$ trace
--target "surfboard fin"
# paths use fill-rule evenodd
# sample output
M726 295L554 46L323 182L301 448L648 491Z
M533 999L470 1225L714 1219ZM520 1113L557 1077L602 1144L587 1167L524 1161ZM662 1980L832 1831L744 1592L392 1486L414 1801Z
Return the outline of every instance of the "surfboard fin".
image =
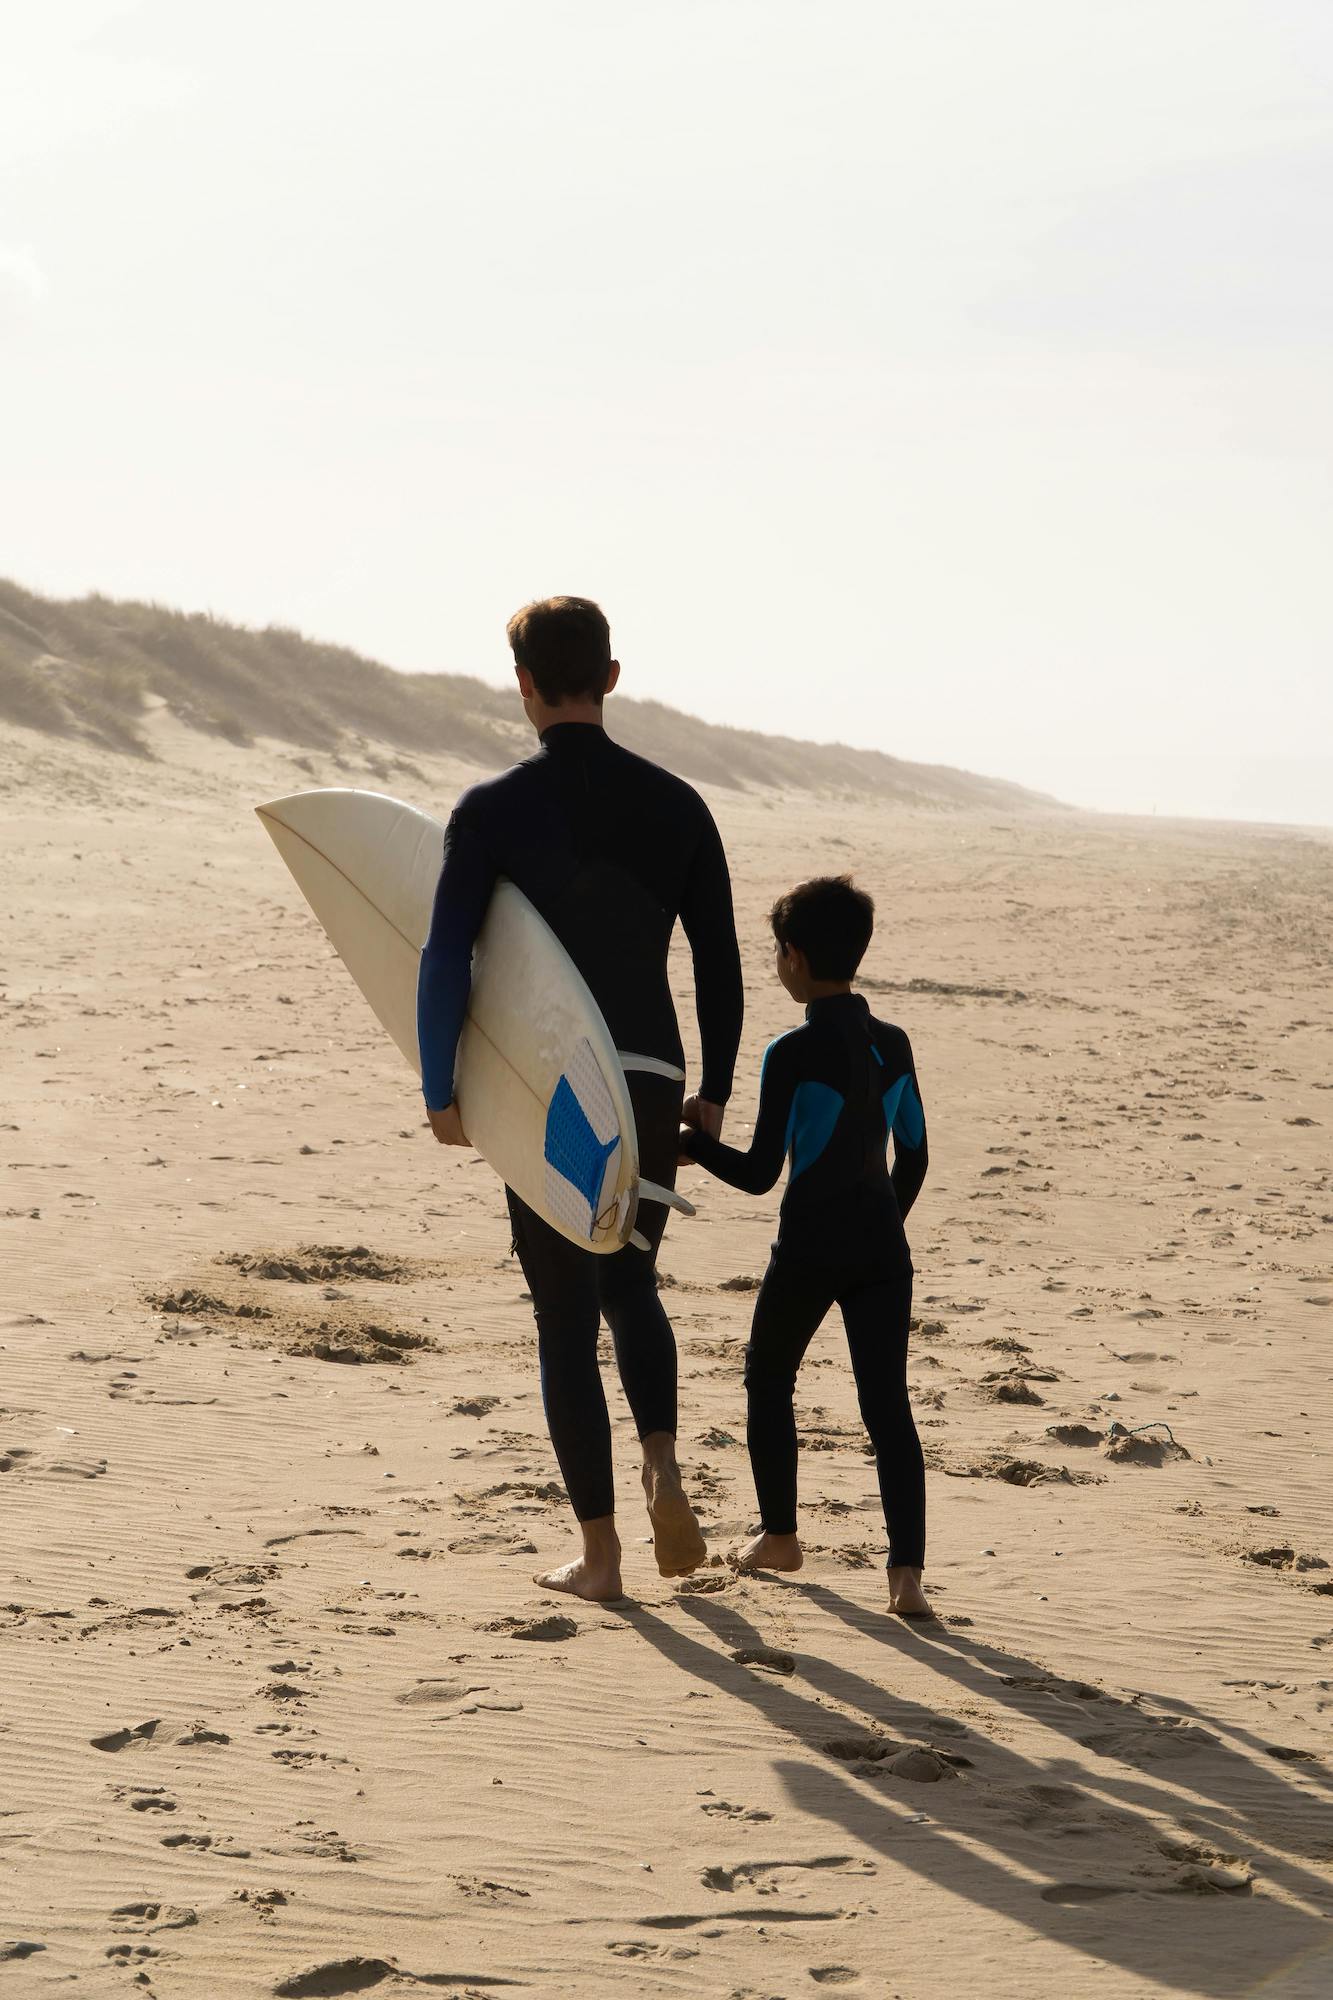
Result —
M641 1251L651 1253L652 1246L642 1234L636 1230L632 1230L628 1239L628 1244Z
M687 1216L695 1216L696 1208L682 1196L671 1189L641 1178L638 1185L639 1199L656 1202L678 1211Z
M678 1082L684 1082L685 1073L682 1068L660 1059L624 1051L617 1051L623 1071L628 1073L634 1071L656 1075Z

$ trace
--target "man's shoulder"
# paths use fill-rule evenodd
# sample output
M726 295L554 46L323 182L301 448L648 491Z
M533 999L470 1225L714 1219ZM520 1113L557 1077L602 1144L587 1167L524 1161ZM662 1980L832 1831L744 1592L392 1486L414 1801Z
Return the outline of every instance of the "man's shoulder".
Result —
M490 777L478 781L464 790L459 796L452 810L451 819L459 823L483 823L494 813L508 810L518 794L532 786L539 758L533 756Z
M658 763L630 749L615 739L609 739L618 762L635 783L655 788L662 795L698 814L701 820L708 817L708 807L699 792L687 781Z

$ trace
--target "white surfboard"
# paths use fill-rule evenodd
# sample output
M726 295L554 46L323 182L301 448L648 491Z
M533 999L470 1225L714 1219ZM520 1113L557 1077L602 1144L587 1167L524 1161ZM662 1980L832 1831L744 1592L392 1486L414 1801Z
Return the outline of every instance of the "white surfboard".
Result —
M559 1232L589 1250L608 1254L638 1239L633 1228L640 1199L662 1200L693 1214L681 1196L640 1179L635 1121L625 1077L626 1066L680 1075L671 1065L616 1050L595 999L554 933L513 883L499 882L474 950L472 990L454 1075L459 1109L469 1140L508 1185ZM347 788L302 792L255 809L358 987L403 1054L420 1075L416 1014L416 981L442 863L444 826L424 812L382 795Z

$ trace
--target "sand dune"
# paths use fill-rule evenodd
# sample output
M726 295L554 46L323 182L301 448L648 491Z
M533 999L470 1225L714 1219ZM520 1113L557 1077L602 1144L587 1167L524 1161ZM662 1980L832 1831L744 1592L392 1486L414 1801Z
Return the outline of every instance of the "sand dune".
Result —
M1329 1762L1333 1534L1326 1465L1333 1086L1327 958L1333 846L1314 836L966 808L946 815L852 793L811 820L800 795L772 787L710 791L733 858L751 994L735 1127L752 1115L759 1050L792 1016L765 972L763 909L795 873L854 864L881 903L867 985L915 1040L936 1163L911 1229L919 1276L912 1380L930 1464L932 1627L906 1628L884 1615L883 1532L838 1328L820 1334L800 1383L806 1570L786 1583L739 1578L719 1558L752 1521L739 1360L774 1207L692 1178L698 1219L672 1223L661 1262L682 1356L682 1454L718 1560L678 1589L653 1570L623 1401L613 1396L629 1599L597 1608L544 1596L530 1574L563 1553L569 1526L541 1417L529 1311L489 1170L431 1144L412 1077L367 1014L251 815L253 801L311 782L364 782L383 763L395 791L442 810L477 765L383 739L231 743L171 711L132 714L147 755L15 725L0 733L7 886L0 1019L4 1058L0 1438L0 1986L19 1995L154 1993L180 2000L363 1993L934 1996L1325 1995L1333 1978Z
M0 579L0 720L144 756L153 754L145 719L161 707L191 727L245 746L264 735L332 753L337 770L356 762L378 783L422 778L403 751L444 753L493 770L527 753L531 739L511 692L459 674L401 674L340 647L317 643L287 629L248 630L205 615L95 597L63 602L45 599ZM711 725L656 702L616 699L619 739L693 781L729 789L789 786L931 807L1056 805L1007 782L837 745L819 745Z

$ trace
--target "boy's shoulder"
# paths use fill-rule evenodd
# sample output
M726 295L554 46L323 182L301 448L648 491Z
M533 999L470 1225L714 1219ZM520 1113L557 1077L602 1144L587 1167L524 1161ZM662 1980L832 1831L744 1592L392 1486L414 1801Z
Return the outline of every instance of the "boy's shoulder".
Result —
M906 1069L912 1068L912 1054L910 1041L905 1031L900 1026L880 1019L872 1014L869 1023L873 1042L882 1059L887 1063L896 1062Z
M766 1069L772 1061L782 1063L790 1059L799 1059L801 1052L810 1045L814 1038L810 1022L802 1021L771 1039L764 1050L763 1065Z

